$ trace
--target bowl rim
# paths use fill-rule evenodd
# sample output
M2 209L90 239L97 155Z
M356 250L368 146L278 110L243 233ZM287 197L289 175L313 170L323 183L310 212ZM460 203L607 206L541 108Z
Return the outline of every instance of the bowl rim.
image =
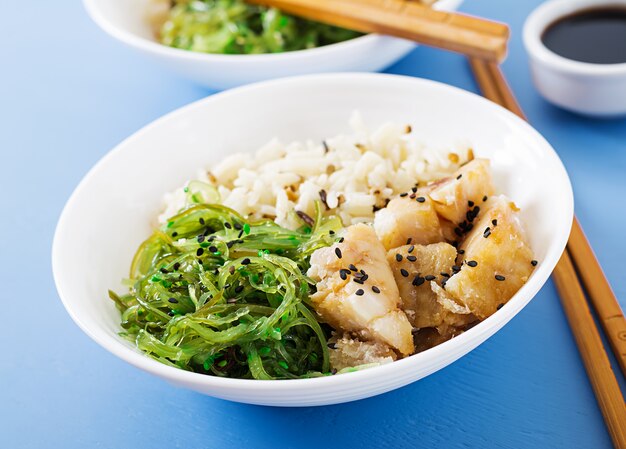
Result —
M566 169L552 146L528 123L504 108L474 93L433 80L399 75L372 73L332 73L288 77L254 83L211 95L176 109L151 122L129 136L102 157L85 175L70 196L61 213L54 233L51 256L53 277L60 299L71 318L86 334L102 347L130 364L174 383L223 389L227 391L251 392L258 391L261 385L265 394L299 390L304 387L326 387L343 385L349 382L366 382L385 377L389 374L402 372L404 367L417 366L428 359L441 360L445 354L454 361L485 341L521 311L545 284L565 248L573 218L573 191ZM299 379L267 380L225 378L191 372L163 364L124 344L118 336L97 332L84 322L73 306L59 270L62 251L59 241L75 203L92 176L107 162L146 133L150 133L164 122L204 107L207 103L256 90L270 88L281 85L297 85L329 81L372 82L415 83L424 85L428 89L448 90L452 94L471 98L482 103L496 113L519 126L533 141L542 146L554 163L566 195L560 202L565 205L565 222L557 223L565 231L553 242L552 249L540 263L527 283L497 312L462 334L425 351L391 363L353 372L346 375ZM479 338L483 334L488 334L486 338Z
M156 41L139 36L121 27L107 19L101 12L98 6L98 0L83 0L83 4L90 18L103 30L112 37L135 48L155 54L160 54L181 60L189 60L201 62L211 62L215 63L224 62L239 62L252 63L263 62L274 63L283 59L297 60L314 56L322 57L333 52L341 50L346 52L353 51L356 47L368 45L384 39L400 39L373 33L365 34L361 36L332 44L311 48L279 53L247 54L232 54L204 53L167 46ZM456 8L464 0L440 0L434 8L444 10Z
M626 75L626 63L608 64L597 64L573 60L559 55L546 47L541 38L544 31L553 23L559 19L573 13L593 8L600 8L604 6L626 6L626 0L548 0L533 10L526 20L523 27L523 40L526 50L530 56L557 71L582 75L601 77L610 77Z

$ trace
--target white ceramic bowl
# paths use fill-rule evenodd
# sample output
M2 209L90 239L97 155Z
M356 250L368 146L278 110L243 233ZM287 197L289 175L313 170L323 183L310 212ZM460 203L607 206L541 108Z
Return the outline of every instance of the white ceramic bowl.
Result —
M618 116L626 114L626 63L618 64L595 64L580 62L565 58L549 50L541 41L542 34L547 27L561 17L592 7L596 8L608 5L620 5L626 7L626 0L551 0L538 7L526 20L523 32L523 41L529 56L532 76L538 91L550 102L565 109L587 115L605 117Z
M54 276L60 296L69 314L86 333L103 347L131 364L173 383L205 394L239 402L283 406L302 406L338 403L373 396L408 384L441 369L473 349L501 328L526 305L546 281L565 247L573 216L572 190L564 167L550 145L528 124L502 108L474 94L428 80L380 74L325 74L263 82L212 96L171 113L147 126L123 142L101 160L85 177L70 198L60 218L54 239L52 256ZM391 120L412 125L414 132L428 142L446 145L462 140L471 142L477 155L491 158L497 187L520 206L539 265L527 283L501 310L465 333L430 350L387 365L347 374L313 379L264 381L221 378L188 372L164 365L144 355L118 336L120 315L107 296L107 289L123 291L120 280L126 276L133 254L138 246L151 232L151 224L161 208L163 194L179 186L196 175L198 169L206 167L233 152L251 152L275 136L283 140L321 139L348 131L348 120L353 110L359 110L372 127Z
M372 34L339 43L312 49L276 54L248 55L223 55L198 53L169 47L159 44L155 39L146 18L146 10L150 0L84 0L84 4L91 18L109 35L134 48L161 65L182 76L205 86L216 89L224 89L261 80L314 73L354 71L379 71L394 63L415 48L415 44L410 41ZM442 0L436 5L436 9L455 10L464 0Z

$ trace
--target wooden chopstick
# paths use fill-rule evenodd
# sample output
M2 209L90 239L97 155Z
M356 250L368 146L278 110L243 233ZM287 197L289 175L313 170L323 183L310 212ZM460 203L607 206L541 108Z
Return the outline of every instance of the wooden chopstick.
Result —
M603 327L605 335L611 345L614 354L624 376L626 376L626 319L611 287L577 219L575 217L568 245L569 251L587 293L590 297L598 318Z
M470 16L434 10L417 2L409 0L246 0L251 3L276 7L286 12L306 18L367 33L379 33L408 39L430 46L444 49L487 60L500 61L506 56L509 28L504 24Z
M580 257L587 257L585 264L597 263L594 257L589 259L590 248L586 251L582 242L589 246L576 219L568 245L553 273L553 277L563 306L605 421L614 444L618 449L626 449L626 405L590 310L569 253L577 252ZM482 93L489 99L512 111L520 117L525 118L498 65L475 59L469 60ZM611 289L603 275L593 279L594 284L604 282L608 285L600 290L601 294ZM607 312L607 325L612 322L615 309L601 309ZM603 304L607 303L605 298Z

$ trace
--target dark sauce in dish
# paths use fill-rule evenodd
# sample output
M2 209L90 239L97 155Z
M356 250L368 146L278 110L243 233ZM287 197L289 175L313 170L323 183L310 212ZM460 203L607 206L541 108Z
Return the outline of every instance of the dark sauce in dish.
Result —
M605 6L578 11L573 14L561 18L549 25L542 35L541 40L546 47L555 53L566 58L583 62L599 64L611 64L626 63L626 7L614 6Z

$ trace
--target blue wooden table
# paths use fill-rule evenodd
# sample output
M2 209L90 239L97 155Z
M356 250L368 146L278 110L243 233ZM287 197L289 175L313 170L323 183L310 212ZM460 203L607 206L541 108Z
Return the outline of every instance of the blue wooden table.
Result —
M604 448L612 445L552 283L547 284L529 306L499 333L469 355L441 371L408 387L372 399L330 407L295 409L278 409L229 403L173 387L122 362L95 344L72 323L56 295L50 268L50 248L54 227L66 199L88 169L123 138L162 114L211 93L169 74L104 35L89 20L78 1L4 2L0 54L0 135L1 169L0 270L2 309L0 370L0 448L240 448L327 447L530 448ZM582 118L545 104L532 87L520 36L523 20L540 0L468 0L462 10L510 23L514 35L504 70L532 124L554 145L567 167L574 185L577 213L619 298L626 307L626 279L623 273L626 182L626 120L601 121ZM419 49L388 71L433 79L471 90L477 90L463 57L428 49Z

